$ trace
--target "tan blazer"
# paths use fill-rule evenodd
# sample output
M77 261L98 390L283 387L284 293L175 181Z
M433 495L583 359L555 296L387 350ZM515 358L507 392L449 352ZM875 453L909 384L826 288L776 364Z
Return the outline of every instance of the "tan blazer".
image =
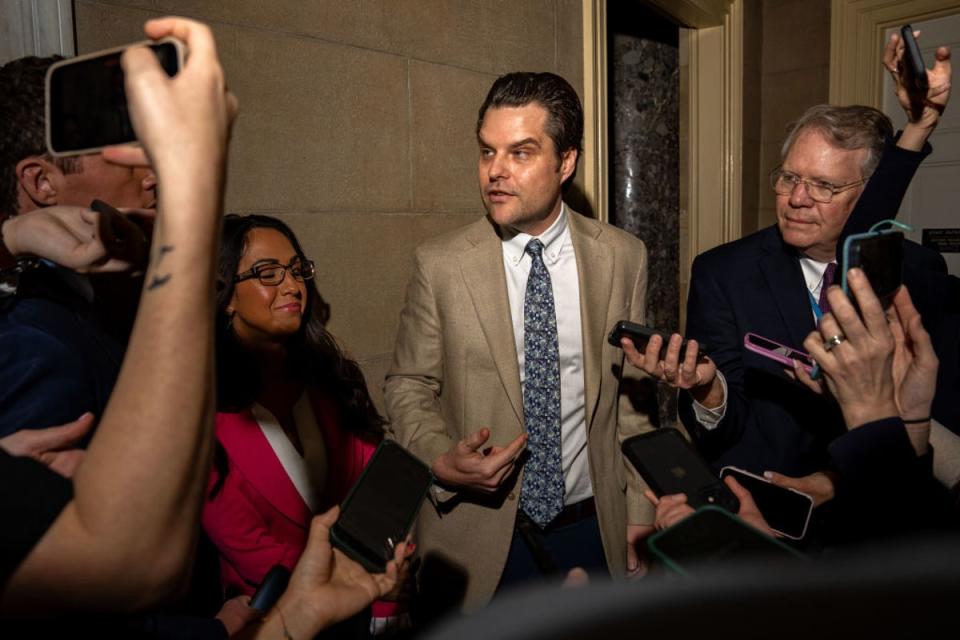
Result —
M500 238L494 224L486 218L428 242L416 249L414 271L401 317L393 364L385 381L385 398L390 421L389 434L430 465L457 441L485 426L491 430L489 445L503 446L524 432L522 388L510 314ZM619 452L619 441L652 428L650 423L618 389L617 375L622 351L607 344L607 333L619 319L643 322L647 279L647 256L644 244L627 232L569 211L568 222L580 281L588 458L606 558L613 576L624 575L628 510L631 524L651 524L654 511L641 494L644 484ZM497 587L511 543L521 480L514 476L494 498L466 492L445 494L439 508L425 504L417 526L418 547L424 555L435 554L467 573L466 610L486 604ZM628 365L624 378L640 377L640 372Z

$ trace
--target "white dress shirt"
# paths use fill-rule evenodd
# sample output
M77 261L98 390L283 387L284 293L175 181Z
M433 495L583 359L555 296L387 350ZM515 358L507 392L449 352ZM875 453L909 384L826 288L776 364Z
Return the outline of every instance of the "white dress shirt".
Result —
M544 233L537 237L544 245L543 260L551 279L556 314L560 365L561 403L561 435L562 463L565 482L564 505L570 505L593 496L589 470L585 416L583 353L579 282L576 259L567 222L568 211L564 205L558 218ZM522 384L524 377L524 304L527 282L532 261L524 249L533 236L504 227L502 250L517 356Z

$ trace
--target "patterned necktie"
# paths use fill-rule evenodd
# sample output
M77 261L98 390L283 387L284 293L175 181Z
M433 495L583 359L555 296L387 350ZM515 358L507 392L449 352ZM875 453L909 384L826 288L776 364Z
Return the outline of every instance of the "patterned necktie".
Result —
M827 294L828 288L834 284L834 280L837 268L837 264L832 262L827 265L824 273L818 300L818 304L823 314L829 313L831 309Z
M560 380L557 324L551 280L542 258L543 246L541 241L533 238L524 249L533 259L527 282L524 304L524 372L523 396L524 418L528 436L527 449L530 454L525 464L519 507L541 528L545 527L563 510L565 485L562 470L560 412Z

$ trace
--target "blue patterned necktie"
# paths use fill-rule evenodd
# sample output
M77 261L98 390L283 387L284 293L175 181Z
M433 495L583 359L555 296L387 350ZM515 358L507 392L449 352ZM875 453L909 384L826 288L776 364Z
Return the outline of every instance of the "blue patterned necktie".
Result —
M533 238L524 249L533 259L527 282L524 304L524 372L523 396L524 418L528 437L527 448L529 456L525 464L521 491L520 508L543 529L560 513L564 505L564 483L561 452L559 350L555 307L550 276L542 259L543 243Z

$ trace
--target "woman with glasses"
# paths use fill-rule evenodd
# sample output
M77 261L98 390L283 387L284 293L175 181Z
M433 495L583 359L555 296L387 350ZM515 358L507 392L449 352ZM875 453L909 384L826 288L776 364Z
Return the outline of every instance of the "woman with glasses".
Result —
M383 420L374 407L357 363L345 356L325 327L330 311L315 286L313 263L307 259L293 232L279 220L261 215L228 215L224 220L217 295L217 404L215 461L203 514L203 526L220 552L221 576L227 597L252 593L274 564L282 564L292 569L305 546L311 517L341 502L382 438Z

